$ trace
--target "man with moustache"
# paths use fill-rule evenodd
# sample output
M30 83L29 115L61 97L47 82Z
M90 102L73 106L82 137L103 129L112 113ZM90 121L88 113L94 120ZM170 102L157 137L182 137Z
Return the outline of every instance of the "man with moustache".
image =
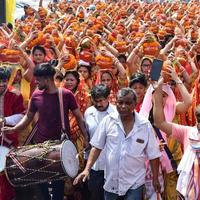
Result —
M114 112L102 119L90 142L92 146L86 166L83 172L78 175L74 182L75 185L81 180L85 181L89 174L92 167L99 156L101 151L105 146L105 180L104 189L105 191L104 196L105 200L117 200L119 196L125 200L138 200L142 199L146 172L145 163L146 159L149 159L152 168L154 188L156 192L160 192L160 185L158 179L158 172L160 152L152 127L149 121L143 118L134 111L136 104L136 100L137 100L135 91L130 88L123 88L118 92L117 99L117 112Z
M58 90L54 82L54 76L56 72L54 67L49 63L43 63L35 67L34 74L36 82L38 89L33 92L28 109L26 115L22 119L16 126L12 127L5 127L4 130L6 134L12 131L20 131L26 128L32 121L36 113L40 114L39 115L38 121L32 141L35 144L44 142L48 140L60 140L62 131L61 119L59 99ZM65 129L66 133L70 133L70 129L68 116L68 112L70 109L75 116L77 120L79 126L81 130L85 137L85 141L87 144L87 134L82 114L81 114L74 96L69 90L62 88L64 116ZM52 193L53 195L52 200L63 200L64 190L64 181L53 181L51 187L53 188ZM50 200L51 197L48 191L49 186L48 183L40 184L40 188L45 200Z
M98 126L105 116L109 115L114 112L116 112L116 107L110 103L109 102L110 89L105 85L104 84L100 84L95 86L94 86L91 91L91 97L93 105L86 110L84 116L86 125L90 138L92 138ZM88 183L88 188L90 192L90 200L104 200L104 189L103 191L104 180L105 158L104 151L102 151L101 154L98 159L95 163L90 171L90 173Z

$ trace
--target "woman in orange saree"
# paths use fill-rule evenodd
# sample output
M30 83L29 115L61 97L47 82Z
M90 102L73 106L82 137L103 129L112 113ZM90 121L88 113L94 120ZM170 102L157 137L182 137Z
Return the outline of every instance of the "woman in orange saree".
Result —
M104 84L109 87L110 91L109 102L115 105L116 103L116 97L117 93L120 88L128 86L127 85L127 79L123 79L119 74L114 75L115 69L111 68L112 69L100 69L97 74L96 84L100 84L100 83Z
M119 88L117 80L110 69L103 69L98 72L97 77L96 84L100 84L100 83L104 84L110 88L110 91L109 102L115 105L116 103L116 96Z
M194 113L196 106L200 104L200 91L199 93L200 89L200 72L198 76L199 77L195 80L194 85L194 87L192 93L192 104L188 111L188 125L193 126L194 126L196 122L195 117L195 113Z
M65 74L63 82L63 86L67 89L74 93L76 100L79 106L82 113L83 115L85 111L91 104L90 103L90 97L88 93L84 88L84 81L79 79L81 78L80 77L78 72L74 70L70 71L67 71ZM77 123L75 118L72 113L69 113L70 129L70 138L75 145L78 151L79 152L80 152L84 149L84 145L85 143L83 135L80 130ZM80 157L79 162L80 160L80 168L83 169L84 165L84 161L82 155L78 156Z
M80 76L78 72L74 70L72 70L66 72L63 80L63 87L64 87L74 93L77 102L79 106L82 113L84 113L87 108L91 105L90 97L88 93L85 88L85 84L84 80L80 80ZM79 128L75 117L73 116L72 112L69 113L70 131L70 139L74 144L76 147L78 152L83 152L85 145L85 141L84 137ZM73 186L71 181L68 181L65 185L65 192L68 198L72 197L72 199L77 200L82 200L84 199L85 191L87 190L84 185L85 184L78 186L80 187L75 187ZM85 162L83 157L83 153L80 153L79 156L80 171L84 170Z

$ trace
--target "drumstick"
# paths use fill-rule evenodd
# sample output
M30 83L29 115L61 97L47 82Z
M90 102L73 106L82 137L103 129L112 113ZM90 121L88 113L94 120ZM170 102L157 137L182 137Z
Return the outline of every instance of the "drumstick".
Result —
M1 130L0 133L1 133L0 136L1 138L2 136L1 141L1 146L3 146L3 141L5 141L9 146L7 147L11 147L13 143L12 141L8 139L4 133L5 132ZM2 123L2 128L3 128L5 124L4 125L4 121L1 117L0 119L0 123Z
M90 150L91 146L85 148L84 149L76 154L76 159L78 159L80 155L84 153L85 152Z
M2 137L1 140L1 146L3 146L4 137L4 133L2 131L0 136Z
M80 155L80 154L84 153L84 148L83 150L76 154L76 159L78 159Z
M0 136L2 137L1 140L1 146L3 146L4 136L4 131L2 131L2 129L4 126L4 121L1 117L0 120L1 125L2 123L1 131L1 135Z

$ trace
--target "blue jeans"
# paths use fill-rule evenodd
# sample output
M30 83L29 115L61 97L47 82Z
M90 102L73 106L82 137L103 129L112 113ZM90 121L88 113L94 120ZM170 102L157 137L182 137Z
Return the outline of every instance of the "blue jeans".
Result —
M51 185L48 183L44 183L40 185L40 188L43 195L43 200L63 200L64 198L64 182L63 180L59 180L57 181L53 181L51 184ZM52 188L52 193L51 191L52 197L52 199L49 192L49 188Z
M129 189L125 195L124 196L120 196L114 193L109 192L105 191L104 195L104 199L107 200L118 200L118 198L125 200L142 200L143 196L144 189L144 185L140 186L139 188L135 189Z
M104 191L103 187L104 183L104 171L102 170L96 171L91 169L89 178L88 183L88 189L90 193L90 200L104 200Z

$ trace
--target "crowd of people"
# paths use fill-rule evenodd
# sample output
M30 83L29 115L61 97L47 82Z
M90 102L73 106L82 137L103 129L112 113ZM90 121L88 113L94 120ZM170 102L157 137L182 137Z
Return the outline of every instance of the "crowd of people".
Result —
M199 0L183 1L171 1L153 2L127 0L113 1L100 1L90 0L86 1L72 0L49 3L48 7L44 8L40 0L38 11L28 5L24 7L24 15L13 24L9 23L0 25L0 109L1 145L11 149L30 144L35 145L51 140L62 140L65 132L65 137L73 142L79 154L79 175L74 179L58 180L21 188L13 187L8 180L4 171L0 172L0 200L21 200L26 199L51 200L113 200L122 199L126 200L153 199L174 200L178 199L193 200L200 199L199 151L200 147L200 93L200 4ZM153 74L158 72L155 65L158 61L162 64L162 68L159 80L153 80ZM61 88L64 107L60 106L59 92Z

